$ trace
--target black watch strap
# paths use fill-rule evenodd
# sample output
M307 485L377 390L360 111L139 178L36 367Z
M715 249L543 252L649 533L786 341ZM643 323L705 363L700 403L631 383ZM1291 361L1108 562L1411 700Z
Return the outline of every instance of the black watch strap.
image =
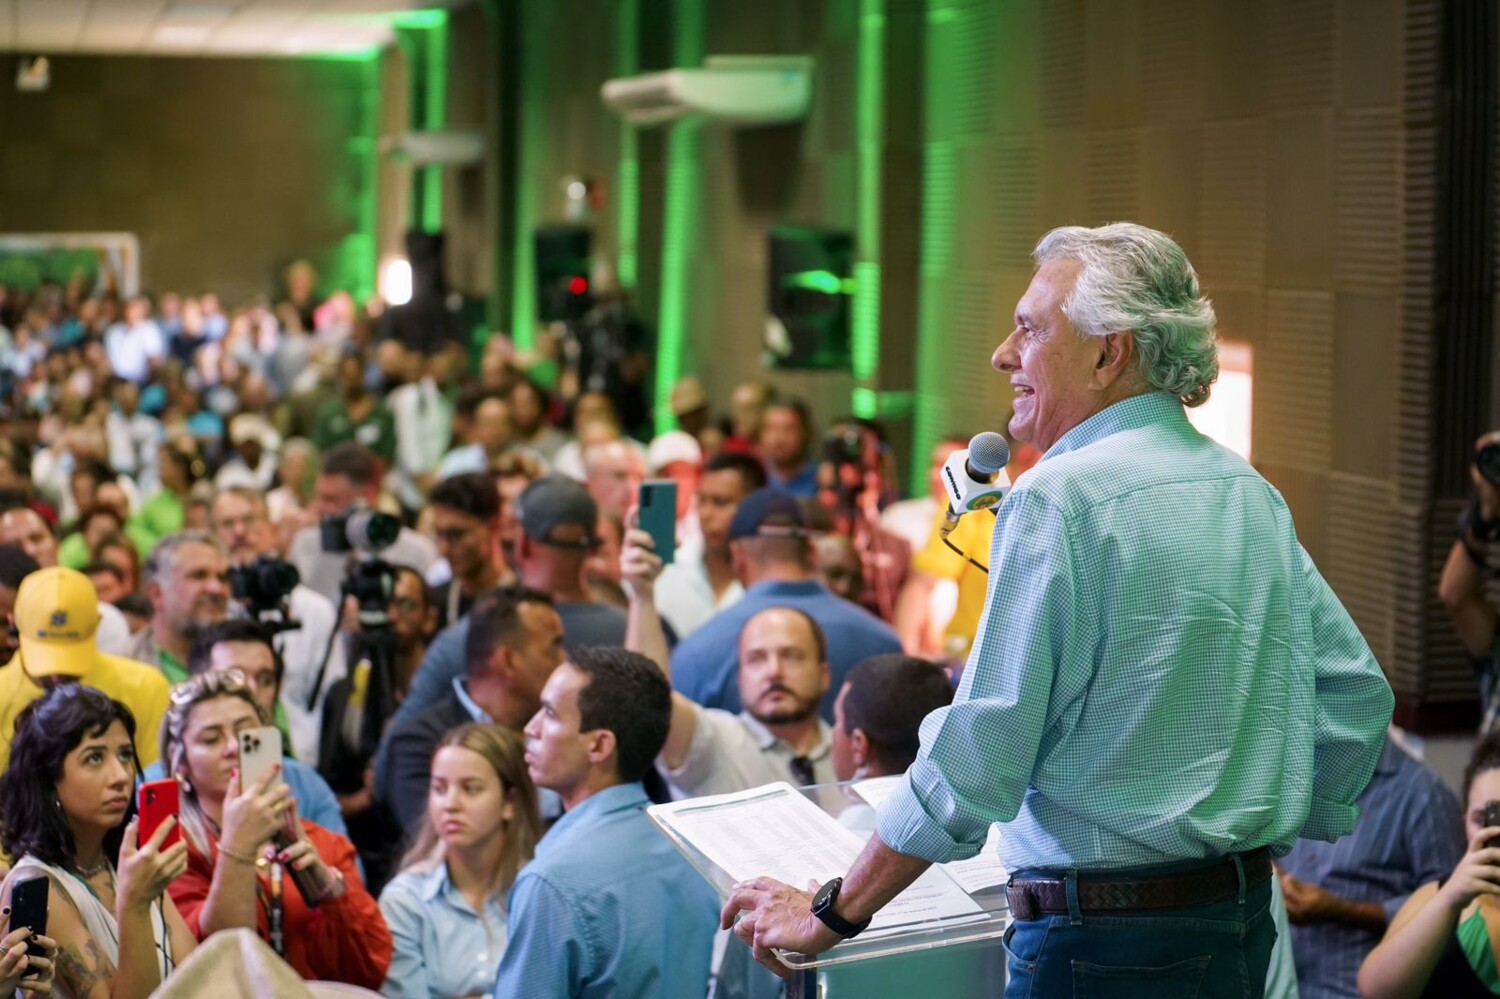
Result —
M853 938L869 926L872 919L868 918L856 924L847 920L834 911L843 881L843 877L836 877L823 885L815 895L812 905L812 912L827 926L841 937L847 939Z

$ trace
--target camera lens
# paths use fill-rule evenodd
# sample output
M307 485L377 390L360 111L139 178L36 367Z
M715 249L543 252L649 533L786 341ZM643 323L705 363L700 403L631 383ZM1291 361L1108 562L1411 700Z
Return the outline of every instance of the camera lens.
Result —
M1500 485L1500 443L1489 443L1478 450L1475 457L1475 465L1485 480L1494 485Z

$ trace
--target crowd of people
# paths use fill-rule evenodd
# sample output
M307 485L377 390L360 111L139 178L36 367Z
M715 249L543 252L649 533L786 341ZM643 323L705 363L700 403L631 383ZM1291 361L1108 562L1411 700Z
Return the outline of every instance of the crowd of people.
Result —
M23 967L65 995L147 994L219 930L249 929L305 979L341 982L404 997L581 993L587 983L659 978L662 995L700 995L710 978L769 995L776 981L734 950L712 961L716 903L710 889L640 816L642 803L790 780L803 785L892 771L913 754L920 717L952 696L951 676L978 621L951 612L982 597L983 577L944 563L936 466L928 496L899 502L894 459L878 424L842 417L820 438L809 406L760 380L741 383L719 407L691 375L672 388L677 430L654 436L619 415L643 410L611 383L592 389L547 353L519 357L500 334L474 344L449 335L415 338L336 292L319 300L308 267L289 270L285 301L225 310L214 294L118 297L72 285L0 290L0 356L8 432L0 448L0 610L11 622L0 670L0 766L10 757L0 817L12 885L37 874L53 884L47 938L0 940L0 986L28 987ZM641 483L650 478L675 484L675 554L664 566L635 521ZM181 785L179 829L135 840L136 783L169 778ZM275 772L241 780L241 736L270 725L282 735ZM633 910L629 948L599 926ZM610 851L568 849L580 837L608 839ZM955 438L932 455L935 466L964 442ZM893 624L920 620L903 644Z
M249 933L305 980L338 982L395 997L652 995L779 995L780 982L753 961L765 953L722 938L719 897L642 814L648 802L743 790L779 780L805 786L904 773L918 758L923 721L988 681L962 678L972 645L981 660L1011 638L984 625L990 556L1018 558L992 509L964 516L950 532L940 470L967 435L941 441L928 456L927 494L903 500L893 453L878 422L822 414L763 380L745 380L720 404L689 374L669 394L676 430L652 435L648 413L620 380L581 378L565 350L519 355L505 336L418 335L337 290L321 298L310 267L289 270L283 301L226 309L214 294L117 297L80 282L0 291L0 388L8 433L0 445L0 665L0 845L7 868L0 925L0 993L143 997L171 983L217 933ZM1485 806L1500 795L1500 742L1481 742L1460 805L1391 730L1350 834L1331 843L1302 839L1278 862L1265 917L1281 925L1266 995L1421 994L1425 982L1500 985L1488 929L1500 864ZM653 479L676 486L671 559L640 522L641 484ZM45 935L6 924L16 885L39 876L51 886ZM165 778L180 788L178 814L142 836L136 786ZM279 763L244 774L246 738L276 730ZM1008 475L1018 480L1042 455L1018 434ZM871 836L876 812L856 804L841 819ZM1061 617L1042 636L1066 644Z

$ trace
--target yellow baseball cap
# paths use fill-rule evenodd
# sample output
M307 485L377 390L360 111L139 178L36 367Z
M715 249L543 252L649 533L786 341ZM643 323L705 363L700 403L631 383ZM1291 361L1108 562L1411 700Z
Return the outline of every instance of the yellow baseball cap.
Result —
M13 615L19 638L21 660L27 673L34 677L58 675L78 677L87 674L99 660L95 637L100 619L97 593L91 581L82 573L64 567L50 567L33 572L22 581L14 606Z

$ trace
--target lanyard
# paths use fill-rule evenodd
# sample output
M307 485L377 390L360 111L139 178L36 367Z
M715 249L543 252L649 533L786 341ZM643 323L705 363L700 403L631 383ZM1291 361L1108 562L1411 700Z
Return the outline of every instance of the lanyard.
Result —
M257 891L267 911L268 933L268 942L278 956L285 958L285 939L282 865L273 861L270 865L269 878L269 892L257 877Z

